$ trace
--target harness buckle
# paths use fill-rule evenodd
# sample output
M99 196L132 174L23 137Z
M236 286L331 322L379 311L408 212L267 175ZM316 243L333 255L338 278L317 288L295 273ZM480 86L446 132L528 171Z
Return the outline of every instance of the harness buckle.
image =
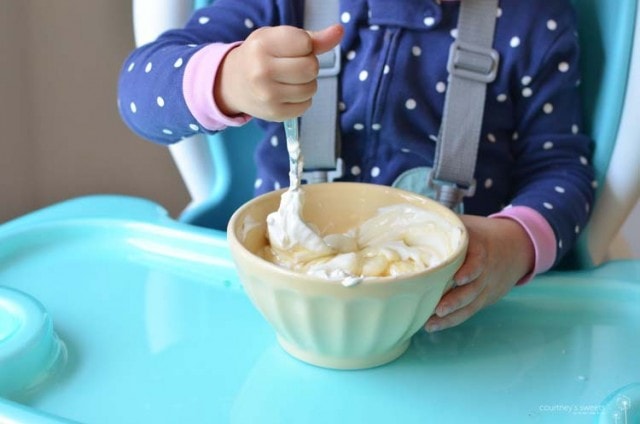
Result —
M447 66L448 73L467 79L480 82L487 83L493 82L497 75L499 60L499 54L495 49L479 47L465 42L457 41L451 43Z
M474 178L468 187L461 187L457 184L437 179L434 176L434 172L433 170L428 173L427 180L427 187L433 191L433 198L440 203L452 210L457 210L465 197L470 197L474 195L476 190L476 181Z

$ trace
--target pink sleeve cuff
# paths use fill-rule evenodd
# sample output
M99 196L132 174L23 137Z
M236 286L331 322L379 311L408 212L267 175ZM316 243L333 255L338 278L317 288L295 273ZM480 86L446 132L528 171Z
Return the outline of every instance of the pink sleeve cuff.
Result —
M517 284L523 284L529 281L536 275L546 271L552 267L555 261L556 255L556 241L555 234L550 225L542 215L534 209L523 206L515 206L503 210L490 216L492 218L504 218L511 219L517 222L522 226L529 236L534 247L535 255L534 269L528 274L523 277Z
M213 43L203 48L194 54L189 60L186 66L182 86L184 98L189 109L201 126L211 131L217 131L222 130L228 126L241 126L252 118L246 114L230 117L222 113L216 104L213 92L215 82L219 66L228 52L241 42L227 44Z

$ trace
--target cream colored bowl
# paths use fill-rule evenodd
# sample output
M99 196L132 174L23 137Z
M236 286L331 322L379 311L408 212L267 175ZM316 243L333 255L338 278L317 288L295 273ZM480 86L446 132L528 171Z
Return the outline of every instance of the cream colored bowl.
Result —
M394 278L387 277L367 279L355 286L345 287L341 283L290 271L263 259L259 254L268 243L266 221L267 215L278 209L282 190L266 194L251 200L239 208L232 216L228 225L228 240L240 279L248 296L275 330L280 344L291 355L308 363L329 368L350 369L373 367L394 360L408 348L411 338L432 314L441 296L450 287L453 275L463 262L467 246L467 233L457 215L434 201L419 195L386 186L358 183L323 183L304 186L305 194L304 219L317 227L322 234L344 232L370 218L382 207L402 203L409 203L435 212L463 230L460 245L451 256L439 265L422 272Z

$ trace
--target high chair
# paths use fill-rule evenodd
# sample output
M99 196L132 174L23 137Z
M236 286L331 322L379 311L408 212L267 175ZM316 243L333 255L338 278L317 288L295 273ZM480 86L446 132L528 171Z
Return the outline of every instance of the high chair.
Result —
M573 256L564 263L572 267L589 267L605 261L610 243L640 196L640 147L640 124L636 118L638 108L640 83L630 75L640 75L638 45L633 36L636 25L635 10L637 5L635 0L617 1L614 7L602 0L574 0L578 10L583 66L582 90L585 102L586 130L597 143L593 160L596 171L597 199L590 224L583 233ZM171 153L192 198L191 202L179 217L182 221L212 228L225 229L228 219L234 210L252 196L255 177L253 151L262 131L256 125L250 124L240 128L233 128L209 137L198 136L170 146ZM173 1L170 8L147 7L147 1L139 0L134 2L136 42L140 45L152 40L164 29L182 25L194 7L188 0ZM195 8L208 4L209 0L195 0ZM149 10L153 10L154 16L149 16ZM156 9L169 10L160 12Z
M97 195L68 200L0 225L0 423L58 424L63 423L298 423L354 422L451 423L640 423L640 260L606 261L606 248L640 193L640 123L637 114L640 89L640 8L637 0L576 0L582 37L585 105L589 132L596 141L597 199L590 226L581 237L572 265L583 269L547 272L458 326L435 334L417 333L405 355L388 365L363 371L337 371L315 367L291 358L278 346L274 333L247 298L230 257L224 229L231 212L253 194L253 149L259 134L253 123L209 138L195 137L170 147L193 200L177 221L161 207L147 200L116 195ZM182 25L194 7L191 0L134 0L136 43L148 42L165 29Z

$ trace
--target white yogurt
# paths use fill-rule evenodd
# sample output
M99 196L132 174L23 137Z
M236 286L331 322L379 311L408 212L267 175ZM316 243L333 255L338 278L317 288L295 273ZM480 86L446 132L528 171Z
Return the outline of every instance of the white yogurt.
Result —
M369 277L391 277L422 271L440 264L459 247L463 230L435 213L410 204L399 204L381 208L375 216L343 234L320 235L317 230L303 220L304 190L299 184L302 166L302 158L297 140L287 139L291 168L291 187L282 195L279 209L267 216L268 236L270 244L265 251L265 258L287 269L332 280L341 280L343 285L352 286Z
M270 245L265 256L272 262L289 269L328 279L340 279L346 287L356 284L366 277L391 277L422 271L440 264L454 252L461 243L462 229L450 223L436 214L409 204L398 204L380 209L377 215L344 234L319 235L293 211L300 211L302 203L296 203L301 197L288 195L287 191L283 196L280 209L270 215L267 222Z

